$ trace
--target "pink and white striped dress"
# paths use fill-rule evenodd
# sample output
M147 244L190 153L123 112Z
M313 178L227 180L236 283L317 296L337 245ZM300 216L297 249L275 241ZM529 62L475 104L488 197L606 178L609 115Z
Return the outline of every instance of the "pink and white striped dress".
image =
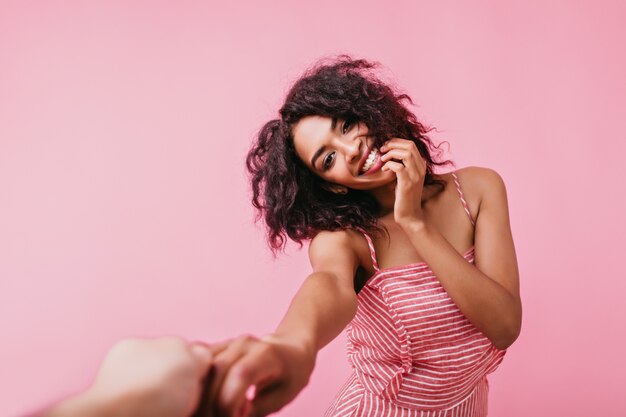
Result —
M348 342L348 356L353 372L325 414L326 417L396 416L409 417L481 417L487 415L488 374L494 371L502 361L505 351L497 349L463 314L453 302L432 271L426 263L418 263L382 269L378 268L372 239L365 233L369 246L375 272L358 294L358 312L347 328ZM473 225L475 224L464 198L457 175L453 172L453 177L463 206ZM474 247L462 254L468 262L474 263Z

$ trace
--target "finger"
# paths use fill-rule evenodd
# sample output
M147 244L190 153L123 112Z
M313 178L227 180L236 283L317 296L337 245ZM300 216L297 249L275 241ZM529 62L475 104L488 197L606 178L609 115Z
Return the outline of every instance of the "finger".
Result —
M276 384L284 374L282 363L279 359L271 346L265 345L259 345L243 357L230 369L222 386L219 400L220 404L220 408L227 410L241 410L249 400L245 394L250 394L249 389L253 386L261 393L267 386Z
M211 350L211 346L207 343L202 341L194 341L187 344L187 348L196 361L200 379L199 381L200 385L199 394L195 410L192 415L192 417L213 417L214 414L211 409L209 401L208 401L212 378L211 367L213 359L213 354Z
M423 160L422 156L418 150L416 145L411 141L401 139L398 141L390 142L387 148L384 144L381 148L382 154L381 159L385 161L384 155L391 152L395 156L391 156L388 158L394 158L404 160L402 162L411 160L419 170L420 163L419 160ZM406 155L397 152L406 152ZM397 151L394 153L391 151Z
M390 150L381 156L381 160L384 162L394 159L402 161L405 165L409 164L411 165L415 165L415 159L413 155L409 152L405 150L395 149Z
M389 148L388 150L384 152L381 158L387 156L388 159L394 158L398 159L402 159L411 156L411 154L408 150L397 148Z
M292 390L288 389L288 385L283 384L279 385L273 385L266 387L266 389L258 392L255 398L251 403L250 412L251 410L250 416L265 416L277 411L290 402L295 397L296 393Z
M202 383L201 394L199 403L195 411L191 417L214 417L215 415L212 404L210 400L210 392L212 384L212 372L209 372L205 378Z
M385 163L381 169L382 171L386 171L390 170L396 173L397 175L403 173L406 169L406 168L402 163L394 161L389 161Z
M197 368L200 376L206 375L213 360L213 354L210 346L203 342L193 342L188 345L189 351L193 357L196 361Z
M209 390L208 401L215 409L216 412L218 408L218 399L222 384L228 372L229 368L245 354L242 341L238 339L234 341L221 351L218 355L214 356L213 363L211 370L211 385ZM220 415L218 411L217 415Z
M235 340L231 339L230 339L220 342L212 343L208 345L210 348L214 357L218 355L228 347Z
M385 171L390 170L394 172L397 178L397 182L398 190L402 189L407 186L410 182L410 177L407 168L402 164L398 162L393 161L389 161L380 169Z
M397 148L398 149L405 149L407 150L414 149L418 150L414 142L410 140L399 138L392 138L384 143L381 147L381 150Z
M402 164L408 168L408 176L414 181L420 181L418 180L426 174L426 166L425 162L417 152L407 152L409 151L394 149L396 150L391 150L384 154L380 159L384 162L390 160L401 160ZM421 163L423 167L420 166Z

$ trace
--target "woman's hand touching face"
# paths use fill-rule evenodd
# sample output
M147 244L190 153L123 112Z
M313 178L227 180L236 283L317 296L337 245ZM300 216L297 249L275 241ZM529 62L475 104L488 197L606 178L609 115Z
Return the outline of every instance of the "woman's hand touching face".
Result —
M393 138L388 141L381 147L383 166L381 171L392 171L396 174L397 182L395 193L394 216L395 221L402 226L411 223L424 221L423 212L421 206L421 199L426 171L426 162L421 156L414 142L405 139L397 138Z

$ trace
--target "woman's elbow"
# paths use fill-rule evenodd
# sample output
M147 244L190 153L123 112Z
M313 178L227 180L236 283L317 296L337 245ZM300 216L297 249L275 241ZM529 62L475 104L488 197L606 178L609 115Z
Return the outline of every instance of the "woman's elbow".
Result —
M519 335L519 332L512 332L508 334L507 335L497 339L492 342L495 347L500 350L505 350L511 346L517 339Z
M496 339L492 341L495 347L501 350L504 350L511 346L515 342L519 336L521 332L521 312L515 315L504 327Z

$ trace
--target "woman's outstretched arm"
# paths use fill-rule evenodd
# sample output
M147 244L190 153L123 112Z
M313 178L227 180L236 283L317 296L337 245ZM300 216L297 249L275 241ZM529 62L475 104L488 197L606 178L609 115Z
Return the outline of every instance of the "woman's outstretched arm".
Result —
M356 314L357 302L353 280L358 264L358 258L351 244L349 231L320 232L313 240L309 248L309 255L314 272L307 277L295 295L284 317L273 334L258 339L251 336L245 336L214 346L213 376L211 394L219 416L246 415L263 416L278 410L291 401L307 384L315 363L317 352L339 334ZM251 402L250 387L256 387Z

